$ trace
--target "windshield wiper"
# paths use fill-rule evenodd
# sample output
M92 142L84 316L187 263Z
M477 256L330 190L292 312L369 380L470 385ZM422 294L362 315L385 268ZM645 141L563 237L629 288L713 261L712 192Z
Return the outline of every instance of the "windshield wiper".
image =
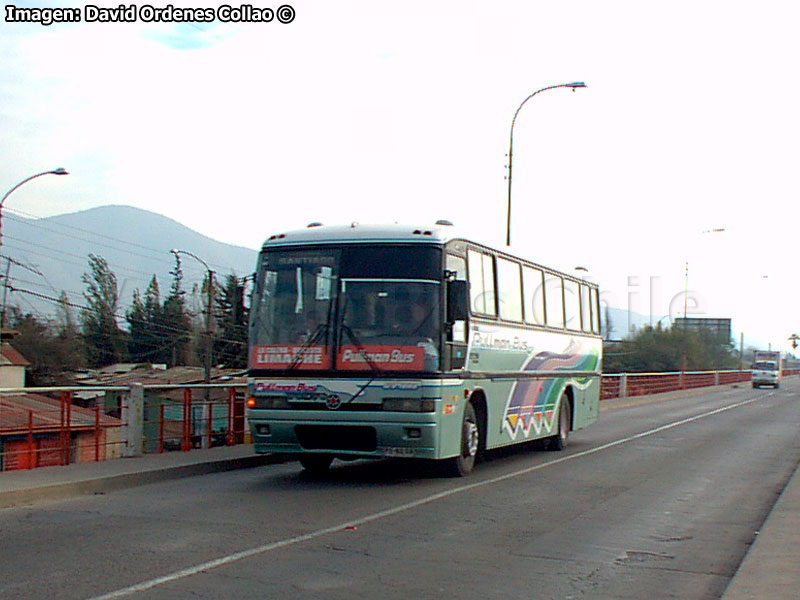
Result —
M379 372L382 370L373 362L363 345L358 339L349 326L342 324L341 328L343 332L347 334L347 335L356 347L360 356L363 358L373 372Z
M372 375L370 379L362 386L358 390L349 401L351 403L364 392L365 389L374 382L381 370L369 356L363 345L350 327L344 324L345 317L348 304L348 298L346 298L342 308L340 324L340 328L348 337L356 347L359 353L371 369Z
M372 360L361 343L349 327L343 324L342 323L341 328L348 336L372 371L372 377L362 386L358 390L349 401L351 403L365 391L375 380L381 371L381 370Z
M287 370L293 370L302 362L302 358L311 346L317 343L329 327L327 323L320 323L315 330L296 352L290 364L287 368Z

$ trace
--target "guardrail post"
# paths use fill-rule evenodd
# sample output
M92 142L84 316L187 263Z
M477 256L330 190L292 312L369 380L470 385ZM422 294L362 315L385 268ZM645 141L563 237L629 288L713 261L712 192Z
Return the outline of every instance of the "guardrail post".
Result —
M121 413L122 425L125 437L125 445L123 449L123 457L130 457L143 456L143 450L144 385L138 383L132 383L127 394L123 401Z
M618 397L623 398L627 397L627 373L621 373L619 381L619 388Z
M165 433L165 406L162 398L159 407L159 436L158 453L164 453Z
M71 463L72 456L71 455L71 413L72 393L67 391L62 391L60 394L61 418L61 429L60 433L61 447L61 465L67 465Z
M34 423L34 414L31 409L28 413L27 447L27 469L31 469L36 466L34 463L37 456L34 451L34 439L33 435ZM17 458L18 464L21 462L20 458ZM19 457L21 452L16 455Z
M96 405L94 409L95 417L94 440L94 459L97 463L100 459L100 407Z
M719 385L720 379L720 375L719 371L715 371L714 374L714 385L717 386Z
M206 430L204 440L201 445L201 448L211 448L213 443L213 409L214 405L211 398L212 396L209 392L203 410L203 415L206 419L205 428Z
M191 438L192 432L192 417L191 413L192 409L192 396L190 387L183 390L183 427L181 445L181 451L189 451L192 447L192 442Z
M228 425L226 439L226 445L230 446L235 445L236 442L234 430L234 421L235 419L234 406L236 398L236 389L232 387L228 389Z

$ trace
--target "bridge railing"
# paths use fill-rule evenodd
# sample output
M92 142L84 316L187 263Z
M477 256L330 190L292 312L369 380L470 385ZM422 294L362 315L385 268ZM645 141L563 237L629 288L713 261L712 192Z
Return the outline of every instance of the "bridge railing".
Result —
M198 448L247 443L244 405L246 386L242 384L143 385L135 384L129 386L83 386L0 389L0 471L33 468L103 460L169 451L187 451Z
M747 382L751 381L751 370L723 370L716 371L673 372L657 373L637 373L603 374L601 381L601 400L637 396L676 391L719 385ZM783 370L783 376L800 373L800 369L795 370Z
M0 389L0 470L24 469L158 453L248 443L245 416L246 385L240 384L211 384L99 386ZM751 371L732 371L603 374L601 381L600 399L604 400L750 381ZM783 371L784 376L800 374L800 368Z

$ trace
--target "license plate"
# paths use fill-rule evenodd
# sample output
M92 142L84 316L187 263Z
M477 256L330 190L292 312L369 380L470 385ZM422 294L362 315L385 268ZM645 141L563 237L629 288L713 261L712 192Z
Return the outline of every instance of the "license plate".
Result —
M414 448L396 447L388 447L383 449L383 455L389 457L410 457L414 455Z

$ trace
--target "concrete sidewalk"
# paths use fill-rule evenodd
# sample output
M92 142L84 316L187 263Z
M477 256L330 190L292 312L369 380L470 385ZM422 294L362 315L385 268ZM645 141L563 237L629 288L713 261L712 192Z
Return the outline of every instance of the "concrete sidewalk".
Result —
M722 597L723 600L800 600L800 468L791 478L769 515Z
M149 454L139 457L117 459L24 470L0 472L0 509L25 504L29 504L109 491L165 480L223 471L254 467L284 461L282 457L271 455L255 455L251 444L183 452L168 452L161 454Z

